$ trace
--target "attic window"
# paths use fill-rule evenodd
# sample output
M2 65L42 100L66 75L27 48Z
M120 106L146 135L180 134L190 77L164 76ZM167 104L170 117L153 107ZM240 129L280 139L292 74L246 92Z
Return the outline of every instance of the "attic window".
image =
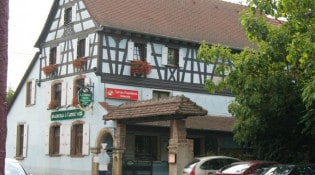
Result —
M153 97L151 98L155 99L159 99L165 97L169 97L170 96L170 92L166 91L161 91L153 90L152 95Z
M72 21L72 8L69 8L65 9L65 11L64 16L65 14L64 19L64 23L65 25L71 23Z

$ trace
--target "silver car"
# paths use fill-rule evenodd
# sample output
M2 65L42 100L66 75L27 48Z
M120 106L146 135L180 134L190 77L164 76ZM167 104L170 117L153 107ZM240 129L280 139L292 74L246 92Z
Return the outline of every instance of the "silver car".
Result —
M22 166L17 160L9 158L5 158L5 175L27 175L23 167Z
M236 158L225 156L208 156L204 157L198 157L196 158L187 165L185 167L182 174L185 175L215 175L216 171L223 167L223 166L236 162L240 161L241 160Z

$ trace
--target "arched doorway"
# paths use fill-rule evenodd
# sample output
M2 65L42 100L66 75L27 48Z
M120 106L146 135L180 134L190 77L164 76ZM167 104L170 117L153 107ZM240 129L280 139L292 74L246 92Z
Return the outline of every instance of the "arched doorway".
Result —
M100 130L98 135L96 139L95 146L96 147L91 147L92 160L92 168L91 175L98 175L98 170L97 163L95 163L93 162L93 158L100 152L101 144L103 143L107 143L107 151L109 155L111 158L112 160L113 142L113 135L112 131L108 128L104 128ZM111 164L109 165L109 169L107 173L107 175L112 175L112 161L111 159Z

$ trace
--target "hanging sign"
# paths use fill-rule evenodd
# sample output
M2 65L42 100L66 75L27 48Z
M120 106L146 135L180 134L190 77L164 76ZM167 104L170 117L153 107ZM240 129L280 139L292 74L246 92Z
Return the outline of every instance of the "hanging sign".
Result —
M81 88L78 92L78 99L80 106L85 108L86 107L90 105L92 103L93 99L93 95L91 91L88 87L83 87L85 88Z
M83 118L84 114L84 111L83 111L79 109L74 109L74 110L58 111L52 112L51 115L51 121L62 120L72 119Z
M121 89L113 88L106 88L105 97L108 98L120 99L133 100L138 100L138 91L134 90Z

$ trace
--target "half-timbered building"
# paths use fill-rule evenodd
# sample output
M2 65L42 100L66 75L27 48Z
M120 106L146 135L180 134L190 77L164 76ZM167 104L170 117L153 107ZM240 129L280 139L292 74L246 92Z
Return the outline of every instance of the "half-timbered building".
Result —
M214 64L207 64L196 59L200 42L204 40L210 44L219 44L229 46L235 53L249 44L239 22L239 13L244 6L218 0L140 0L134 1L112 0L54 0L46 22L35 45L40 50L34 57L15 93L13 102L9 108L8 117L7 157L13 157L22 161L28 171L34 174L57 175L76 175L97 174L97 164L93 162L93 157L97 154L102 143L106 142L112 158L110 173L114 175L147 173L156 175L161 174L180 174L183 167L195 156L205 155L210 152L220 153L222 149L239 147L233 142L231 129L234 119L229 113L227 108L233 97L229 90L211 95L204 89L205 79L216 81L226 75L215 75L214 70L220 60ZM148 161L151 166L145 166Z

